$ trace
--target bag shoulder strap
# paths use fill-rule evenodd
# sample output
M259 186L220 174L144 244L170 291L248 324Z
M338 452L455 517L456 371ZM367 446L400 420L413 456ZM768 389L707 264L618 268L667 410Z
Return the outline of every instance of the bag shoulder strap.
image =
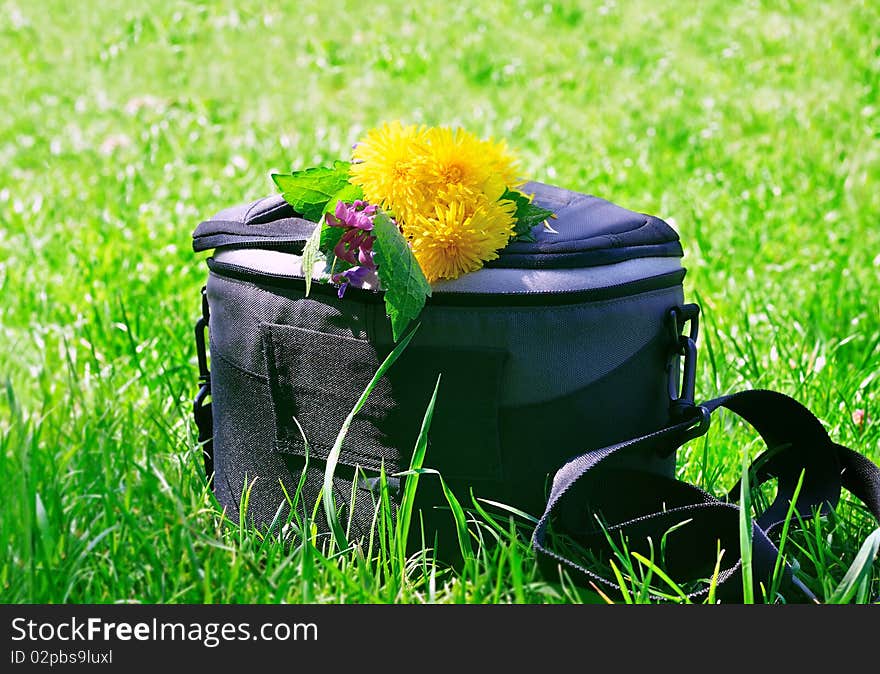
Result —
M696 408L700 415L643 436L576 456L556 472L546 508L534 531L533 546L543 567L563 567L577 583L619 593L620 584L548 547L548 531L551 524L573 538L592 561L607 560L624 535L629 549L663 557L660 567L673 574L706 579L713 575L719 548L728 554L739 549L739 484L722 500L697 487L668 477L638 471L617 469L612 457L629 455L644 456L647 451L667 456L707 427L709 417L722 407L733 412L755 428L768 447L749 467L753 487L775 477L778 481L776 499L753 521L752 545L755 597L774 572L780 552L770 538L774 528L784 522L803 472L803 480L794 508L801 517L811 517L817 510L825 514L835 507L844 487L861 500L880 522L880 469L866 457L831 440L820 421L807 408L784 394L767 390L749 390L713 399ZM742 597L742 560L738 559L718 570L716 595L732 601ZM817 599L795 576L790 566L781 563L782 581L796 587L809 601ZM691 600L706 596L710 588L702 587L684 595Z

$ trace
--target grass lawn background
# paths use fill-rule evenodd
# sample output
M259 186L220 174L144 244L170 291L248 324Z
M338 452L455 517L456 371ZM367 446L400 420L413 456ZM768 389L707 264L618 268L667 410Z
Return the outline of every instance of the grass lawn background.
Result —
M346 558L325 561L306 545L291 550L250 530L224 526L205 487L189 412L197 375L191 331L207 269L190 248L190 233L200 219L226 206L275 192L268 174L343 159L364 131L387 120L462 126L480 135L504 138L518 151L525 176L597 195L668 220L683 235L687 295L704 307L698 394L706 397L747 386L776 388L807 403L837 441L880 460L880 32L880 6L871 2L481 2L469 7L444 3L95 1L26 3L0 2L0 406L0 602L421 602L591 601L596 598L540 576L525 542L508 541L467 573L412 571ZM791 547L815 592L829 597L875 523L849 500ZM752 436L722 417L707 436L680 452L679 474L719 495L736 482L742 451L759 452ZM867 596L878 596L878 564Z

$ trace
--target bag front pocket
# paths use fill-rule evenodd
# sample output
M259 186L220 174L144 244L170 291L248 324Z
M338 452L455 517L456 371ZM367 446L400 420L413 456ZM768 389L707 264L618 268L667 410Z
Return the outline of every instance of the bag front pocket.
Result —
M417 337L378 383L351 424L339 457L340 464L378 471L383 465L388 474L406 469L438 376L441 381L429 436L425 465L439 470L444 476L491 480L502 478L498 425L499 388L506 352L496 349L419 347ZM371 342L346 336L329 334L287 325L263 324L261 328L273 407L277 452L303 456L308 442L309 457L326 460L343 423L390 349L376 348Z

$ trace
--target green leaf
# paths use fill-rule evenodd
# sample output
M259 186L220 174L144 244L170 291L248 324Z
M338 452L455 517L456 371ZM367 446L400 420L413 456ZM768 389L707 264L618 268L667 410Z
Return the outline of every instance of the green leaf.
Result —
M531 231L534 227L541 224L554 215L552 211L538 206L532 202L528 196L522 193L508 188L500 199L512 201L516 204L516 210L514 216L516 220L513 239L520 241L534 241Z
M332 254L335 247L345 232L345 227L333 227L325 224L321 231L320 242L320 250Z
M305 285L305 296L309 295L311 284L314 265L319 260L322 236L322 232L324 227L322 218L304 245L302 256L302 268Z
M431 288L424 275L406 240L397 227L384 212L378 211L374 219L374 253L379 279L385 291L384 299L387 313L391 320L393 338L396 342L403 334L409 322L417 317L424 306L426 298L431 295Z
M294 209L306 219L317 222L321 217L328 203L338 193L348 184L350 163L346 162L336 161L332 167L316 167L307 169L289 174L275 174L271 176L276 185L281 191L283 196Z
M342 201L350 204L357 200L363 199L363 192L360 186L346 182L346 184L335 193L327 202L323 210L323 214L334 211L338 202Z

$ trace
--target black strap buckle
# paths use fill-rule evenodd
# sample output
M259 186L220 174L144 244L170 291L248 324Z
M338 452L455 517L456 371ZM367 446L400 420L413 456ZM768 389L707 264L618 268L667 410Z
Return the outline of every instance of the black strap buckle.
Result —
M198 432L198 442L202 447L206 476L210 478L213 471L213 450L212 446L213 424L211 403L206 401L210 397L211 391L210 373L207 357L206 336L209 320L209 308L205 286L201 289L202 305L202 314L196 322L194 331L199 372L199 381L200 387L196 396L193 401L193 416Z
M690 322L689 338L696 343L699 332L699 322L700 306L694 303L681 306L673 306L668 313L668 318L670 325L670 331L674 340L678 339L687 323Z
M195 324L195 338L199 371L199 381L201 385L210 387L210 373L207 360L206 335L209 321L209 307L206 292L206 287L202 287L201 291L202 305L202 314Z
M711 415L709 409L702 405L697 406L693 406L690 413L693 414L692 424L694 424L684 432L680 440L680 444L682 444L707 433L711 423Z
M697 355L696 341L699 333L699 304L687 304L682 306L673 306L668 313L668 318L671 340L674 345L667 364L668 380L668 391L670 402L670 414L674 422L681 422L690 418L699 419L698 425L688 432L689 438L697 437L707 431L709 423L709 413L704 408L695 406L695 386ZM690 324L687 334L682 333L689 322Z

